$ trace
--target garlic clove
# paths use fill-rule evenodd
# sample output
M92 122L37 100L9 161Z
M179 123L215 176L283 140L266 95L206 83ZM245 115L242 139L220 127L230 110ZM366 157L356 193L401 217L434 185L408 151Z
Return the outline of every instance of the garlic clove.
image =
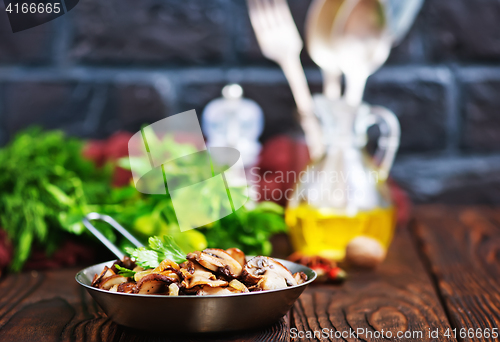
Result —
M386 252L385 248L381 245L379 241L373 238L366 236L358 236L350 241L346 248L346 262L353 266L367 268L374 268L384 260L386 256Z

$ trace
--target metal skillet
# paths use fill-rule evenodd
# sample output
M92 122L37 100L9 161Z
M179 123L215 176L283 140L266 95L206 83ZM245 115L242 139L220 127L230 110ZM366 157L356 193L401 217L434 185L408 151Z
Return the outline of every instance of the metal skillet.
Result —
M308 267L280 259L274 259L281 263L293 273L298 272L304 272L307 276L307 281L299 285L277 290L245 293L222 296L175 296L130 294L111 292L90 286L94 275L100 273L105 266L110 267L114 261L105 262L84 269L77 273L75 278L78 283L83 286L100 306L109 318L117 324L142 330L171 333L201 333L224 332L253 329L268 326L276 322L290 310L294 303L308 285L316 279L316 273ZM139 247L143 245L131 235L110 216L92 213L84 217L83 224L121 260L123 253L100 233L90 222L90 220L102 220L110 224L136 246Z

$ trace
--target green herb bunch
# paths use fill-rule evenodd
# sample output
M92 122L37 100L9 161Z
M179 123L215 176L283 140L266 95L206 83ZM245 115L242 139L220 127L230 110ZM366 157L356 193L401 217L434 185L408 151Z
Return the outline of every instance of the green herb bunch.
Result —
M281 206L272 202L263 202L256 204L254 208L242 207L234 213L223 218L210 225L200 228L200 230L205 236L210 247L226 249L232 247L236 247L250 255L270 255L272 251L272 245L269 238L278 233L283 233L288 231L286 224L283 218L284 210Z
M17 135L10 144L0 149L0 228L5 229L14 247L14 257L10 267L14 271L19 271L29 256L33 245L37 244L45 248L48 254L56 250L65 233L80 234L86 231L80 220L89 212L98 212L110 215L145 243L152 236L171 236L172 240L155 239L148 250L159 254L156 262L164 257L160 243L167 245L177 244L184 254L209 247L222 248L238 247L247 254L266 255L271 253L270 236L287 230L283 217L283 208L273 203L265 202L242 207L232 214L201 228L180 232L172 202L169 195L143 195L132 185L116 188L111 187L112 165L97 169L93 162L82 158L83 141L75 138L69 138L59 131L43 132L39 129L31 129ZM187 164L165 170L169 177L189 177L200 178L196 171L204 169L188 160ZM170 139L166 139L161 142L165 154L173 156L187 154L195 150L192 146L179 144ZM119 240L108 225L95 222L96 227L109 239L123 248L130 247L125 241ZM209 188L205 188L198 195L206 196L213 211L221 209L221 199ZM132 162L137 167L150 168L149 161L135 158L122 158L117 164L128 169ZM186 179L187 183L193 183L193 179Z
M225 249L233 247L239 248L248 254L263 255L269 255L272 251L270 236L287 231L287 227L283 218L284 208L272 202L251 203L238 209L233 213L219 220L215 219L213 223L201 227L197 229L180 232L172 202L167 190L167 196L149 195L148 200L151 207L139 214L136 210L136 219L132 220L138 231L142 230L139 226L152 228L153 224L165 227L154 231L149 230L150 235L171 235L186 253L208 247ZM188 184L193 184L204 178L205 164L201 163L202 159L196 159L191 160L187 159L184 163L180 161L165 168L164 172L170 179L178 177L185 177L184 181ZM209 204L207 208L212 213L223 210L222 205L226 192L223 196L212 188L210 183L206 183L205 187L200 192L190 194L184 201L188 203L190 197L201 197ZM164 139L154 144L167 156L174 157L196 152L193 146L186 144L178 144L172 139ZM134 163L134 168L147 170L150 166L149 160L142 158L122 158L117 162L122 168L130 169L130 163ZM201 222L210 222L210 213L198 213ZM245 191L233 191L230 196L242 196ZM176 210L189 210L188 206ZM220 164L218 168L224 168ZM216 218L221 216L216 214Z
M88 204L97 201L110 191L111 172L109 168L97 169L93 163L84 159L81 154L83 144L81 140L68 138L58 131L43 132L39 129L31 129L17 135L10 144L0 150L0 227L5 229L14 247L15 252L10 268L15 271L19 271L29 256L33 243L45 246L48 254L56 250L61 232L80 234L84 229L81 220L82 216L89 212Z

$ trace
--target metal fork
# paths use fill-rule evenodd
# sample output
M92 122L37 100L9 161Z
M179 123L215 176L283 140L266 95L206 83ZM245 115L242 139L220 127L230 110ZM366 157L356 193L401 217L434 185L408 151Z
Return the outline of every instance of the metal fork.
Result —
M322 156L324 152L321 130L319 122L313 113L313 104L311 95L300 59L300 53L303 47L303 42L295 24L286 0L247 0L250 19L260 47L262 52L265 57L276 62L281 67L290 86L299 112L301 125L304 131L311 159L314 160Z

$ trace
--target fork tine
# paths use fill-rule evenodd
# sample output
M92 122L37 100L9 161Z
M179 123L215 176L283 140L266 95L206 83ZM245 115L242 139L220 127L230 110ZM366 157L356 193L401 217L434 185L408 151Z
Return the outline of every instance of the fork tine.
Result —
M263 16L263 12L262 7L259 2L259 0L247 0L249 10L249 14L251 22L255 32L258 39L269 30L269 26L264 17Z
M284 25L290 25L294 27L296 27L293 17L291 13L290 8L286 0L273 0L276 16L279 17Z
M269 0L256 0L257 3L260 10L260 13L262 17L262 20L266 22L267 26L267 30L271 30L275 28L276 28L277 24L274 16L272 12L272 5L271 5Z
M278 8L276 2L273 0L263 0L267 2L269 17L270 15L273 19L273 23L275 24L275 27L282 27L285 23L282 16L280 12L281 12L280 8Z
M319 156L323 149L320 142L317 138L321 136L321 130L317 127L317 123L312 115L312 99L305 75L300 60L300 53L303 47L303 42L300 36L292 16L286 0L247 0L250 17L254 31L262 52L265 57L279 64L285 75L290 85L295 101L303 119L302 125L306 134L306 140L313 156Z
M248 11L251 23L254 29L255 30L259 30L261 25L260 21L258 17L258 9L256 4L256 0L248 0L246 1L247 3Z

